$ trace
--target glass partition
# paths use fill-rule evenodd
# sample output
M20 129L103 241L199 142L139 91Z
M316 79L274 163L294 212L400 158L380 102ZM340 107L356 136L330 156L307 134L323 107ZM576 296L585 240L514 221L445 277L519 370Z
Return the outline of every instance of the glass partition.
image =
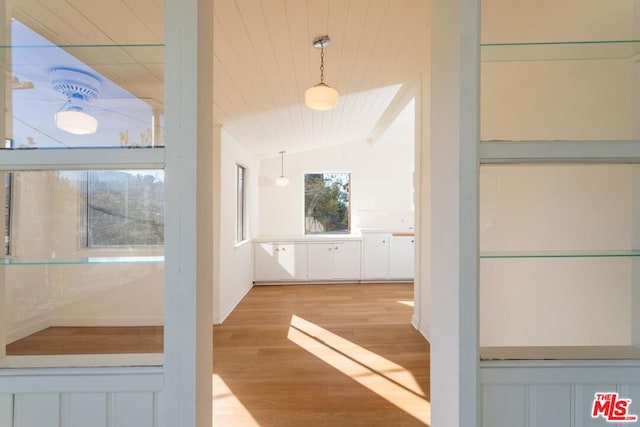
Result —
M7 173L3 179L11 179L6 213L8 229L4 230L9 253L0 260L0 279L5 286L6 310L7 355L42 354L132 353L162 352L164 249L164 174L162 170L143 170L75 171L49 170L45 171L16 171Z
M160 43L128 44L66 44L46 38L36 30L16 19L11 19L10 43L3 44L4 60L11 74L11 96L7 98L6 149L62 149L96 147L152 148L164 146L163 130L164 126L164 46Z
M480 176L480 337L483 358L516 359L557 358L632 358L640 356L639 344L640 318L640 166L631 164L514 164L510 165L482 165Z

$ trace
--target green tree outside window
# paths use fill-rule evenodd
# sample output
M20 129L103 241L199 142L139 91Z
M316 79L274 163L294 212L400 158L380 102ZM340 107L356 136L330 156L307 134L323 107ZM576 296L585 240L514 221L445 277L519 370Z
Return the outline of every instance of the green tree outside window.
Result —
M315 173L313 174L305 174L305 234L334 233L350 233L350 173Z

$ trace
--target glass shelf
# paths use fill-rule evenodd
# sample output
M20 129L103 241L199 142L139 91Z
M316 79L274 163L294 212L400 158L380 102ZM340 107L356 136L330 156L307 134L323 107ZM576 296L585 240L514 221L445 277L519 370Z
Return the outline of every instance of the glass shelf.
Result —
M610 59L628 59L640 54L640 40L602 40L598 41L559 41L537 42L495 43L481 43L481 61L532 61L555 60L587 60Z
M57 265L92 265L115 264L160 264L164 263L164 256L116 256L114 257L97 257L75 258L62 258L40 259L6 259L0 260L0 266L34 266Z
M501 252L481 252L480 259L505 259L560 258L625 258L640 257L640 251L628 250L614 250L592 251L583 251L576 250L572 251L523 251Z

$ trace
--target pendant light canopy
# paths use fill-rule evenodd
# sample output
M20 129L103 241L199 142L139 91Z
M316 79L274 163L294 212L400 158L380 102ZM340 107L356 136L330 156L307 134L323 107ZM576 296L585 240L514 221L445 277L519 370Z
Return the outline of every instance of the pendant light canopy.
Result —
M284 176L283 169L283 158L285 151L280 151L279 153L281 156L281 176L276 179L275 182L277 186L283 187L288 185L289 183L289 179Z
M309 88L305 91L305 103L309 108L322 111L334 108L337 104L339 94L335 89L324 83L324 47L328 45L330 41L330 39L327 35L316 38L313 42L313 47L317 49L321 49L320 82L316 85Z

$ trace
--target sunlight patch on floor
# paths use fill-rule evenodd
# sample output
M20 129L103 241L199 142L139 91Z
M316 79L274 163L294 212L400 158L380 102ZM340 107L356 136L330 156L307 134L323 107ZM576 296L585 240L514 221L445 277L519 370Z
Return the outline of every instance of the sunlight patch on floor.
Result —
M288 339L307 351L375 393L425 424L430 426L430 403L426 398L424 392L410 372L399 365L300 317L293 315L288 333Z
M228 425L248 427L261 426L251 415L247 409L233 393L219 375L214 374L212 378L213 404L213 424L216 425Z
M396 301L396 302L413 308L414 306L414 301L412 300L399 300L401 301Z

